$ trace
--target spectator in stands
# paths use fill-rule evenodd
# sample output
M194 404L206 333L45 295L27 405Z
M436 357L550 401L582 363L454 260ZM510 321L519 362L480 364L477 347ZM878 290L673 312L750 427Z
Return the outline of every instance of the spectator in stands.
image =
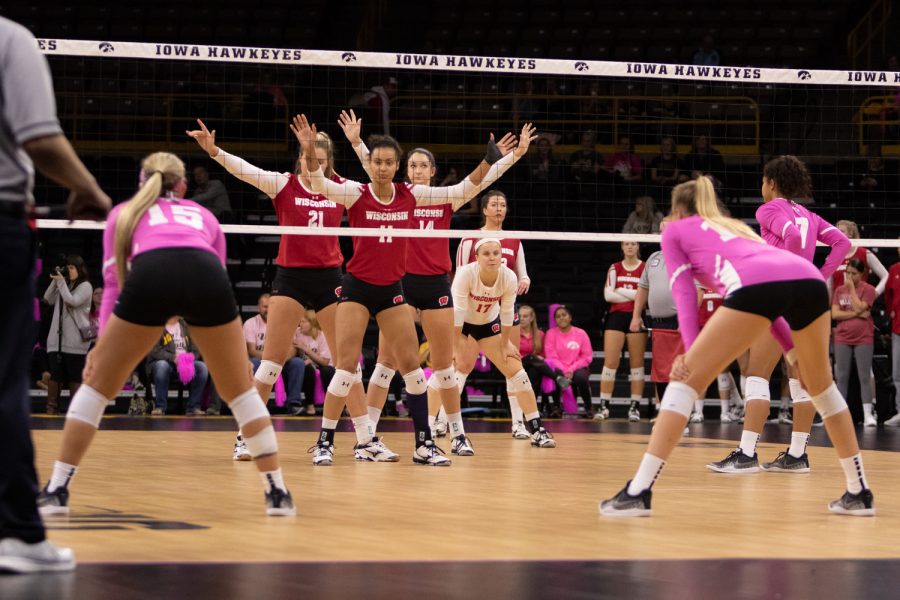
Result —
M592 395L589 384L589 367L593 359L593 352L589 338L584 330L572 325L572 314L566 306L560 304L553 313L556 327L548 330L544 337L544 349L547 362L558 364L565 378L570 381L577 395L581 397L584 404L586 418L590 419L594 416ZM562 387L569 382L563 381L557 381L558 385Z
M595 118L611 115L611 107L608 99L601 99L600 94L600 82L595 79L591 81L587 84L587 89L581 89L578 94L585 97L579 101L578 114L583 118Z
M265 345L267 321L270 294L264 293L258 298L258 314L244 322L243 331L254 373L256 372L262 360ZM303 413L302 393L305 371L305 364L302 358L297 355L296 348L292 347L289 356L284 360L282 374L287 400L288 411L295 416Z
M720 56L715 47L714 41L711 35L705 35L702 40L701 45L695 52L692 59L693 65L712 66L718 66L720 63Z
M517 115L520 122L529 122L537 120L543 114L543 102L535 97L535 91L534 80L530 78L523 79L522 90L517 90L514 94L514 111Z
M283 139L283 119L287 116L288 108L288 101L283 89L274 79L271 72L264 72L254 90L244 99L242 128L244 137L269 140Z
M856 368L860 383L860 395L863 404L864 422L865 426L877 426L877 418L874 412L872 387L870 383L870 376L874 346L874 323L871 313L871 308L876 298L876 290L862 279L865 264L856 257L848 262L845 272L844 283L834 291L832 303L832 317L837 323L834 334L835 378L839 389L846 398L849 385L851 362L855 359Z
M886 310L891 319L892 361L892 376L895 388L895 409L898 413L884 422L885 426L900 426L900 261L892 265L888 272L888 282L885 289L884 296Z
M60 393L62 386L68 386L71 398L81 384L86 355L92 340L81 333L89 326L89 316L93 289L88 279L87 267L83 258L77 255L71 255L66 258L66 265L55 268L51 275L51 282L44 294L44 301L53 307L52 319L47 342L47 348L51 377L48 387L47 402L47 414L58 414Z
M582 149L575 152L570 156L569 162L571 175L576 181L584 183L594 182L601 167L602 163L602 158L600 154L596 152L596 138L594 132L584 132L581 139Z
M205 166L199 165L193 168L193 179L195 186L191 199L208 209L220 222L227 222L232 220L232 209L227 191L223 183L217 179L210 179L208 171Z
M560 391L567 387L572 381L558 368L551 368L545 361L544 339L545 335L538 326L534 309L528 305L522 305L518 310L520 322L520 330L519 351L523 366L529 376L536 399L540 396L543 400L541 410L545 416L556 418L561 417L560 398ZM542 393L542 378L547 378L556 382L556 388L553 393L555 404L552 412L546 404L547 394Z
M303 359L305 367L305 374L303 380L304 401L306 414L312 415L316 414L314 401L315 395L317 372L321 382L322 390L326 390L335 372L332 357L325 337L316 318L315 310L308 309L300 321L298 329L293 340L293 344L298 354Z
M695 179L702 175L710 177L717 188L725 184L725 168L724 161L720 152L711 146L708 136L699 134L695 139L690 153L685 158L685 162L690 173L690 178Z
M358 107L360 112L370 125L370 133L377 134L390 135L390 107L392 99L398 94L398 81L396 77L390 76L383 84L374 86L370 90L352 97L349 101L349 105L354 108Z
M635 201L635 208L628 217L621 233L640 234L660 233L660 224L663 218L662 213L656 210L653 198L649 196L640 196Z
M688 179L682 160L677 155L677 149L673 136L666 136L660 140L660 154L653 158L649 164L650 174L650 182L659 188L658 198L668 197L672 187Z
M205 414L201 408L202 395L208 381L208 369L199 356L196 346L191 342L186 323L178 317L173 317L165 324L165 330L153 350L149 353L147 361L154 389L154 404L153 415L166 415L169 385L174 378L180 378L183 384L189 387L189 398L186 410L187 416L199 416ZM185 365L193 365L193 377L186 381ZM186 357L186 353L191 353L194 357ZM190 372L189 366L186 372Z
M613 176L615 182L633 183L638 182L642 179L643 163L639 155L635 152L630 136L620 136L616 152L607 156L600 168L607 173Z
M862 192L882 193L896 191L897 187L897 174L888 169L883 159L880 146L876 144L869 144L866 161L861 170L855 173L850 186Z
M541 137L535 143L537 149L535 153L530 154L527 162L532 182L553 183L557 183L562 181L562 164L560 160L554 156L551 141L546 137Z

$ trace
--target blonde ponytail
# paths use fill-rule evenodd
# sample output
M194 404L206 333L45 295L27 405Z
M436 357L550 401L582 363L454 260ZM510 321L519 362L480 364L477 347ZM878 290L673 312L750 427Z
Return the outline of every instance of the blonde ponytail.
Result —
M683 183L675 187L672 194L673 204L678 204L684 207L689 214L695 214L700 216L715 230L721 234L728 234L765 244L763 239L751 228L741 221L723 215L719 208L715 191L710 179L705 176L699 176L696 180Z
M114 248L118 285L122 288L128 272L128 259L131 253L131 247L134 231L140 219L156 202L163 192L172 190L178 182L185 179L185 164L175 155L163 152L157 152L146 157L142 163L142 177L144 181L137 193L126 203L118 214L115 226Z

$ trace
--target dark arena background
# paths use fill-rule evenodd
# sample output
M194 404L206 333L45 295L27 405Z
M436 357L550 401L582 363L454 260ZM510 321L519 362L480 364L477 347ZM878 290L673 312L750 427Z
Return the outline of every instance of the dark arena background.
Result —
M874 287L897 261L900 231L900 6L889 0L720 0L716 2L571 0L567 2L498 0L329 2L317 0L201 3L0 0L0 14L29 28L50 65L60 124L78 155L116 204L136 193L141 158L158 150L176 153L188 166L188 198L216 198L215 211L227 235L227 267L243 321L256 316L260 294L271 292L281 231L268 195L230 175L185 134L203 120L222 149L268 171L293 173L300 148L288 125L301 112L333 139L336 173L356 181L369 181L337 121L344 108L362 117L362 136L390 133L406 151L426 147L436 158L435 186L455 185L480 162L488 140L534 122L539 138L493 188L504 192L509 210L503 228L523 241L531 285L515 302L532 308L540 329L554 328L553 307L563 303L591 341L590 406L578 398L537 398L559 448L544 451L512 438L504 377L485 359L469 377L462 411L476 456L450 456L450 437L437 440L454 462L448 470L414 466L401 377L395 377L380 427L399 464L372 464L353 461L354 427L344 418L338 429L333 467L313 467L307 449L315 445L321 422L321 391L310 386L298 411L275 392L268 401L298 515L280 520L264 516L256 468L231 456L237 425L209 382L196 412L190 405L190 389L173 378L161 412L145 367L111 404L73 484L70 515L44 518L52 542L74 549L79 564L73 573L1 576L0 598L560 598L894 598L900 570L900 441L892 364L893 311L882 295L870 309L875 328L872 374L851 372L848 399L879 510L874 519L842 519L826 511L844 479L824 427L811 430L808 474L719 475L703 466L726 455L741 437L738 399L725 420L714 384L656 487L653 518L615 520L598 516L597 503L628 479L647 446L655 394L649 380L632 421L627 350L618 368L608 419L597 419L608 304L604 292L609 266L622 259L621 241L640 241L643 260L659 248L658 219L669 211L673 184L706 173L726 211L756 228L763 164L776 155L795 154L807 164L813 185L810 198L794 198L830 222L855 223L857 240L883 267L868 274ZM38 210L39 300L54 268L81 255L94 288L102 285L102 225L65 220L66 190L38 174L34 192ZM54 306L36 301L36 345L31 368L32 427L41 486L54 467L70 398L66 389L48 404L47 346ZM790 409L780 367L771 378L772 412L758 448L769 461L791 441ZM449 249L483 222L477 198L453 215ZM361 360L366 383L376 364L379 328L373 319L366 333ZM876 425L864 424L872 392L859 381L872 379ZM354 254L350 235L340 235L345 260ZM647 374L654 348L645 347Z

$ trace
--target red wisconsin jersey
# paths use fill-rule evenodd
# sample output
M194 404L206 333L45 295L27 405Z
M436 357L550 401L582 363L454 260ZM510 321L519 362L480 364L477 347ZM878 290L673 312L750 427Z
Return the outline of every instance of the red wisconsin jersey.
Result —
M406 272L417 275L444 275L450 273L452 269L452 265L449 253L449 238L409 238L409 246L407 251ZM450 203L434 206L422 206L414 209L411 227L426 230L445 230L450 228L451 220L453 213L453 207Z
M350 227L380 228L385 230L385 235L378 237L354 237L353 242L354 255L347 265L347 272L361 280L374 285L387 285L400 281L406 270L408 238L390 236L390 229L406 229L411 227L416 201L407 184L393 183L394 194L391 202L386 205L377 200L369 184L363 186L359 198L348 211Z
M708 321L712 315L723 303L724 299L721 295L714 291L703 288L703 292L700 306L698 311L699 325L702 328Z
M291 174L285 187L272 199L280 225L289 226L328 227L340 227L344 208L324 196L313 192L304 187L296 175ZM281 235L276 264L283 267L323 268L330 267L340 267L344 261L337 236L319 236ZM332 176L333 181L343 181L338 176Z
M501 263L515 272L519 253L521 246L521 241L514 238L504 238L500 237L502 257ZM476 261L475 249L475 245L481 238L466 238L461 240L461 244L468 240L471 244L471 249L466 264L468 264ZM497 234L503 234L498 231Z
M641 261L638 266L631 270L626 269L622 261L613 264L616 276L616 288L623 288L637 291L639 281L645 266L645 262ZM611 303L609 312L633 312L634 306L634 301L629 302Z
M868 250L864 247L859 247L851 257L844 260L842 264L838 266L832 277L833 287L835 290L844 284L844 273L850 259L857 258L863 263L864 267L861 280L864 282L868 282L870 271L867 260L868 256Z

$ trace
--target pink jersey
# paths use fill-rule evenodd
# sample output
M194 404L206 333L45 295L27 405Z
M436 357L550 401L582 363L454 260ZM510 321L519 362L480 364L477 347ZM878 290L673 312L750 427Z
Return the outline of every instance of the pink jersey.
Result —
M444 275L450 273L452 269L452 265L449 254L449 238L414 238L409 241L407 253L406 272L417 275ZM449 230L454 209L451 203L439 205L418 207L414 209L411 227L426 230Z
M757 210L756 217L760 224L761 236L770 245L787 250L812 262L814 257L817 242L822 242L832 248L821 270L822 275L827 279L834 273L850 248L850 241L842 232L816 214L797 203L781 198L762 204Z
M410 185L395 182L393 198L389 204L384 204L378 200L372 192L369 184L363 185L359 198L348 211L350 227L381 228L386 234L380 237L353 237L353 255L347 265L347 272L361 280L374 285L388 285L399 281L406 272L408 237L391 237L390 229L410 229L413 211L416 207L416 199L410 190Z
M695 279L705 288L715 290L725 298L743 287L765 283L806 279L825 280L811 262L780 249L736 236L728 232L719 232L703 218L697 215L669 223L662 237L662 250L665 255L672 293L678 310L679 326L686 350L690 348L699 332Z
M323 195L315 193L305 187L296 175L290 174L286 185L272 198L280 226L323 227L340 227L345 207L330 200ZM343 262L338 236L319 236L281 235L276 263L283 267L317 268L340 267ZM341 182L341 178L332 175L332 181Z
M138 255L149 251L168 248L194 248L208 251L218 256L224 268L226 258L226 247L224 235L216 218L205 208L190 200L161 198L141 216L133 233L129 261ZM116 222L121 209L128 203L122 203L113 208L108 217L103 237L103 269L104 287L100 313L100 330L105 327L120 292L116 268L114 247Z

